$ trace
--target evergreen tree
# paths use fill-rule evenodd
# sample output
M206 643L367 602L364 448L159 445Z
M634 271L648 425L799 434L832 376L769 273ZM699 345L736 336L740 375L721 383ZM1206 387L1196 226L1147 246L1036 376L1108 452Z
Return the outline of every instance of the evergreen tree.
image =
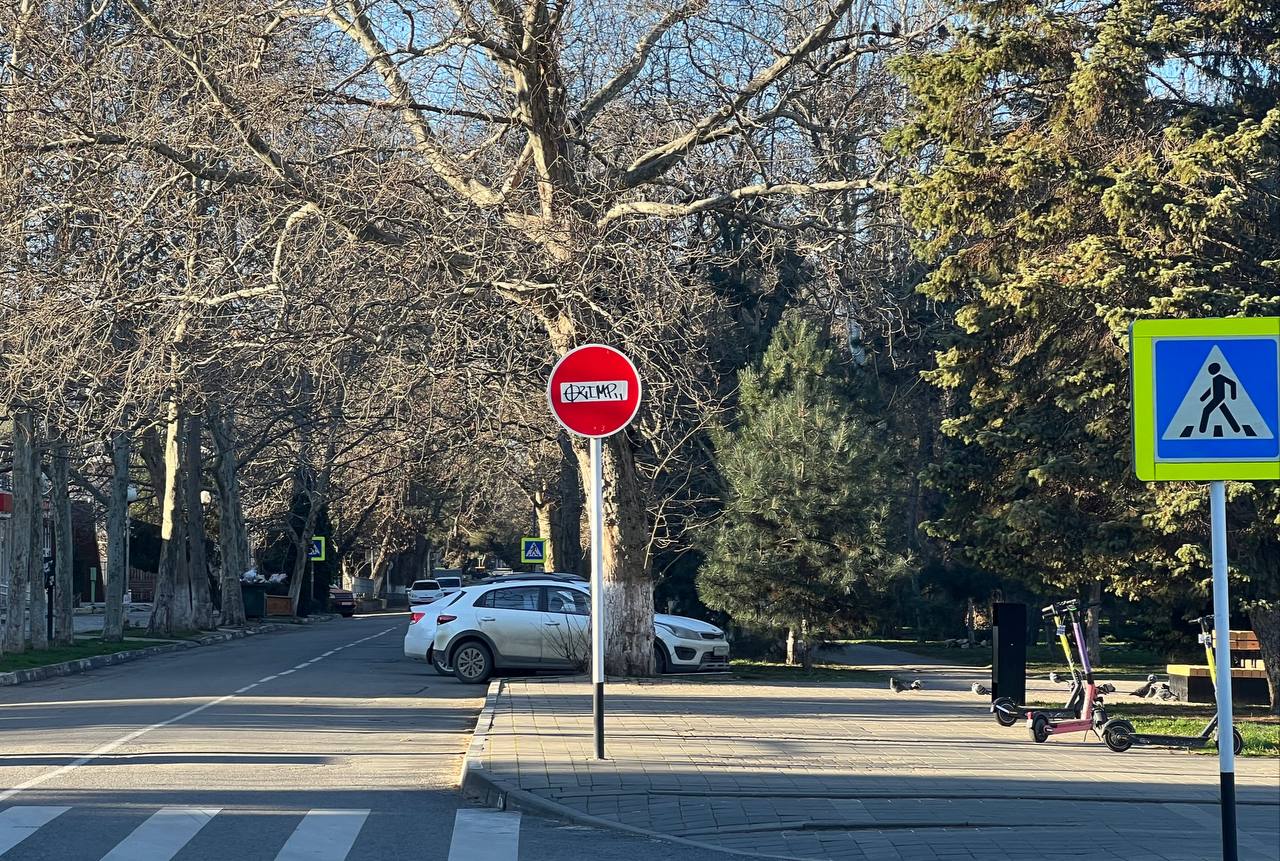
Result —
M887 581L905 568L905 558L889 549L885 534L892 508L881 484L889 473L883 430L854 417L849 383L814 322L790 315L779 325L759 368L742 371L737 428L715 433L718 466L726 485L725 509L708 538L705 563L697 576L698 593L707 606L727 612L742 621L806 632L808 638L864 621L873 610Z
M955 309L956 334L929 379L954 394L955 412L942 426L958 443L954 458L933 468L930 479L949 494L949 508L930 528L961 545L970 560L991 570L1069 587L1101 579L1122 594L1156 598L1165 591L1198 591L1208 608L1208 493L1203 485L1142 485L1133 477L1130 449L1127 331L1133 319L1156 317L1266 316L1280 313L1280 8L1268 0L1125 0L1104 4L962 2L963 19L947 50L911 59L901 67L919 104L916 119L899 131L897 144L920 158L921 176L903 200L923 236L922 250L933 267L923 291ZM1276 709L1280 706L1280 485L1232 483L1229 487L1233 586L1263 644Z

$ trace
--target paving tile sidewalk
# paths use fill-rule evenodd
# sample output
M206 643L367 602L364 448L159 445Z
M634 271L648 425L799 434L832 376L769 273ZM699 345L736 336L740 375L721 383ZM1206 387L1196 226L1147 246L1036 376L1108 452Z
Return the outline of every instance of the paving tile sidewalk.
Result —
M532 679L494 683L466 766L465 789L514 806L536 806L569 818L592 819L747 854L801 859L1025 859L1088 858L1167 861L1203 861L1219 854L1216 757L1147 749L1114 755L1095 739L1076 736L1035 745L1022 728L1000 729L980 702L961 691L933 690L897 695L878 688L823 684L653 681L610 683L608 691L608 756L605 762L592 760L590 685L578 679ZM1280 861L1280 759L1240 759L1237 774L1240 798L1241 857Z

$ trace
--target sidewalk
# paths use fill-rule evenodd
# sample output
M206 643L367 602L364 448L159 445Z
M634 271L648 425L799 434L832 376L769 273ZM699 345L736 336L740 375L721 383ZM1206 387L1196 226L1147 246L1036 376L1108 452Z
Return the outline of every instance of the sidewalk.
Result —
M593 761L590 685L580 679L536 679L493 682L464 771L464 790L488 801L764 857L893 861L940 859L1124 859L1128 861L1203 861L1219 855L1217 758L1149 749L1114 755L1095 739L1076 736L1035 745L1021 725L1006 730L994 724L983 701L966 692L933 689L960 683L943 669L918 665L927 689L898 695L879 687L781 682L651 681L612 682L608 687L608 761ZM1273 759L1237 760L1241 858L1280 860L1280 761Z

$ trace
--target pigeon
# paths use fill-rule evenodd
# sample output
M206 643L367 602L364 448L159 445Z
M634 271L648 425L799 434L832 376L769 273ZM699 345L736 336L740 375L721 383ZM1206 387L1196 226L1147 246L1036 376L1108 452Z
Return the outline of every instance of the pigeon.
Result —
M1149 674L1146 679L1146 683L1130 693L1131 696L1142 698L1146 698L1152 695L1155 686L1156 678L1155 674Z
M920 679L914 679L910 685L910 690L922 690L924 686Z
M1049 677L1050 682L1054 684L1067 684L1068 680L1060 675L1056 672L1050 672Z
M1167 683L1162 682L1156 689L1154 697L1163 701L1177 701L1181 698L1174 692L1173 692Z
M936 32L939 39L946 39L949 34L948 30L944 24L939 24Z
M1110 683L1104 683L1098 687L1098 692L1102 694L1111 694L1116 692L1116 686Z
M891 677L889 680L889 687L892 692L897 693L901 693L907 689L895 678Z
M991 691L980 683L975 682L971 686L972 693L981 696L986 696L990 695Z

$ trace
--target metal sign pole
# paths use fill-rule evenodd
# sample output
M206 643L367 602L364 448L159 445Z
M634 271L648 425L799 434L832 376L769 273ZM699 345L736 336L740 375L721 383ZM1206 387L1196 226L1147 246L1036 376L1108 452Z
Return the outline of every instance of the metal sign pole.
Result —
M1227 566L1226 506L1225 481L1217 480L1210 483L1213 581L1214 631L1217 683L1215 694L1217 702L1220 776L1222 844L1224 861L1237 861L1237 840L1234 768L1232 693L1229 632L1230 624Z
M595 759L605 759L604 736L604 672L605 650L604 643L605 621L605 608L603 578L603 510L602 487L602 439L594 436L590 441L591 481L590 541L591 545L591 604L593 700L595 747Z

